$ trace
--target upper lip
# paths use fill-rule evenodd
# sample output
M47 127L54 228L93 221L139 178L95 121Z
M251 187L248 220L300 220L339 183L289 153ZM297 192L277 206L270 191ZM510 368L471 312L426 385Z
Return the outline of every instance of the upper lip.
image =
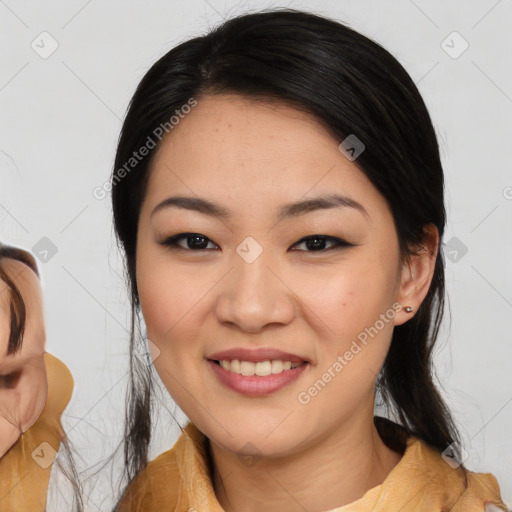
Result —
M259 362L275 360L289 361L293 363L309 362L306 358L299 355L281 351L274 348L267 348L263 347L257 349L235 348L213 353L206 358L217 361L226 360L230 361L235 360L254 362Z

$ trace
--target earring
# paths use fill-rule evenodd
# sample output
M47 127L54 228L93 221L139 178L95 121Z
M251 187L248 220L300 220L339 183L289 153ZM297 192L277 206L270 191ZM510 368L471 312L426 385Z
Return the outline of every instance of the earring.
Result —
M413 311L413 308L410 306L405 306L404 308L405 312L409 313Z

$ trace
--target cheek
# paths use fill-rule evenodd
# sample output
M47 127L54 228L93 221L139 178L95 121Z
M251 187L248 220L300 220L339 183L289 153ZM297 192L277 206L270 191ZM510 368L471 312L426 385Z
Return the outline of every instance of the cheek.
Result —
M393 320L395 311L392 307L394 300L394 282L395 276L388 267L386 262L381 262L371 254L362 256L330 270L324 269L320 272L306 272L301 278L296 280L297 292L305 306L302 311L308 322L317 332L319 341L318 366L311 384L320 379L327 389L321 393L321 398L315 399L316 406L328 408L330 400L336 403L342 401L347 410L372 392L375 379L381 368L388 351L393 329ZM312 388L312 394L316 397L317 390Z
M153 360L155 368L165 387L176 403L188 414L193 414L190 409L194 407L195 400L191 405L190 393L200 385L204 361L204 349L199 342L201 338L200 331L212 307L208 293L216 283L214 274L205 264L181 263L171 262L166 258L160 256L150 259L141 254L137 264L137 284L141 308L146 326L148 339L157 346L158 354ZM197 411L200 417L205 412Z
M361 258L344 265L306 272L296 279L293 288L303 303L307 306L303 311L304 315L308 315L311 321L316 317L316 324L320 320L324 322L324 330L332 337L345 338L374 323L394 302L395 275L390 272L387 268L372 258Z
M158 338L171 328L174 322L176 309L179 305L179 289L175 280L178 277L171 267L162 263L161 258L155 257L148 246L149 242L144 241L138 249L136 267L137 285L142 313L148 330L148 337Z
M138 286L141 308L147 328L149 339L152 335L156 339L171 337L180 330L181 325L186 321L186 315L190 314L204 292L204 286L196 286L192 278L188 279L184 273L177 272L169 267L162 266L160 269L156 267L141 272Z
M205 296L212 287L218 282L222 275L214 272L205 262L181 262L173 261L172 256L153 249L146 241L141 245L137 263L137 285L141 307L146 325L149 338L154 337L155 339L182 338L184 329L188 331L187 323L194 322L197 328L197 316L202 314L206 303ZM215 278L216 273L220 277Z

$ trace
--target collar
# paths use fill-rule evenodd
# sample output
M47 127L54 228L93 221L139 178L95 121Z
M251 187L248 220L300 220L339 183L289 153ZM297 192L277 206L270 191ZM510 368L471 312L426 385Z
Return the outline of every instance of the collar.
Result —
M447 510L455 512L483 512L487 504L492 504L500 510L508 510L501 500L498 483L492 474L473 473L461 466L453 468L445 461L439 452L415 436L408 436L402 427L384 418L376 417L374 422L387 445L403 453L402 458L389 474L382 484L370 489L359 499L349 504L325 512L385 512L391 510L399 510L403 512L429 512ZM215 495L212 480L212 465L209 453L209 441L194 424L189 422L175 446L176 462L180 477L179 484L178 500L174 511L194 510L208 512L224 512Z

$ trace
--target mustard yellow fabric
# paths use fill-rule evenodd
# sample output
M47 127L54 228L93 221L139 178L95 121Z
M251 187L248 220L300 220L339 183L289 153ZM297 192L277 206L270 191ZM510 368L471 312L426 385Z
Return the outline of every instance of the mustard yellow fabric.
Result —
M64 434L60 421L61 415L70 400L74 384L71 374L68 369L60 360L46 352L44 358L47 373L48 385L48 398L44 409L37 421L31 428L27 430L0 460L0 512L43 512L46 506L47 492L51 469Z
M347 505L325 512L447 512L484 512L486 504L490 510L493 504L497 510L508 510L501 500L498 483L493 475L470 472L461 468L452 469L436 451L417 438L411 436L403 438L405 444L402 458L382 484L370 489L359 499ZM216 498L211 478L211 464L208 454L208 440L193 423L189 423L172 449L160 455L137 475L119 503L116 512L149 512L155 511L178 512L224 512ZM383 434L381 418L376 418L379 434Z

